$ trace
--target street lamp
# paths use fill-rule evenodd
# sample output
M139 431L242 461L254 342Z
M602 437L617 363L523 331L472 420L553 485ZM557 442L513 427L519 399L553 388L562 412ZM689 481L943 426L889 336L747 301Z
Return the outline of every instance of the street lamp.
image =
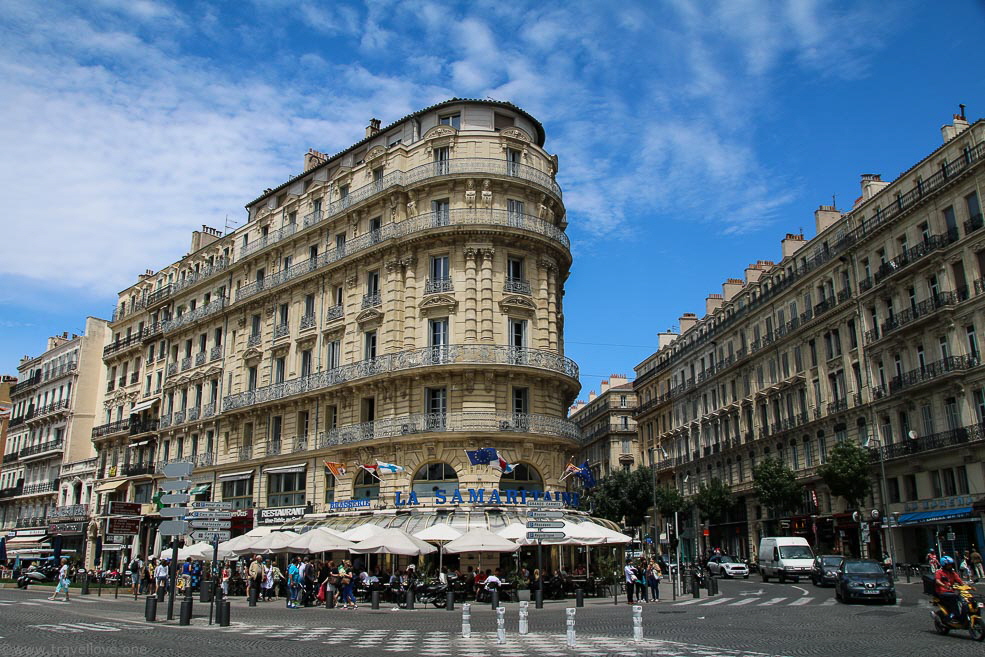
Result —
M884 508L880 519L885 522L888 516L887 489L884 455L882 442L879 438L872 436L867 436L862 446L866 448L874 447L878 449L880 468L880 484L881 502L880 506ZM890 556L892 577L895 578L896 572L896 552L893 528L889 527ZM897 518L899 514L894 514Z

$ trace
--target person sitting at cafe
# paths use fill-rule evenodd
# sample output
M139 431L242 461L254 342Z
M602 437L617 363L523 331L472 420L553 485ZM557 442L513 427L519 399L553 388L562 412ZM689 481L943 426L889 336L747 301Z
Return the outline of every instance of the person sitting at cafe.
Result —
M479 591L483 588L487 575L481 571L476 571L474 579L474 591L477 595Z

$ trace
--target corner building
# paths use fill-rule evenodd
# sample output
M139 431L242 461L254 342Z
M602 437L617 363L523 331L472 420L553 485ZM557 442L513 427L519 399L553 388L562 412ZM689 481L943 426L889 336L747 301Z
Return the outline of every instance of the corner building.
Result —
M111 328L122 346L104 359L125 391L106 406L107 427L98 427L107 496L149 503L163 462L194 458L197 499L224 500L263 523L305 522L328 511L348 519L351 506L393 514L415 492L419 507L463 511L464 523L505 524L506 515L492 518L488 499L494 490L563 491L556 479L580 443L581 431L565 415L579 388L577 365L564 356L562 299L571 261L561 190L554 180L559 161L544 149L545 131L536 119L509 103L455 99L424 109L383 128L373 119L363 140L333 157L312 150L304 157L304 172L247 204L248 222L227 236L203 227L187 257L124 291ZM494 446L516 469L505 476L490 466L470 466L464 450ZM357 466L379 461L401 465L405 471L374 478ZM348 472L336 481L323 462L342 462ZM486 502L469 504L468 489L484 489ZM464 491L464 503L452 502L454 490ZM141 538L154 542L152 530Z

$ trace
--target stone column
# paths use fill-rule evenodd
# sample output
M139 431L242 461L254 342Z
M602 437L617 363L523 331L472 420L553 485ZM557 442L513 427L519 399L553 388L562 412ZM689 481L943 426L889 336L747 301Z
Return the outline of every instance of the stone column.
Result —
M403 317L405 310L402 306L403 292L402 269L400 260L391 260L385 263L386 275L384 310L383 326L384 334L381 338L382 353L390 353L400 350L403 337Z
M494 342L493 312L493 281L492 270L495 251L491 246L481 249L481 333L481 341L490 343Z
M417 286L416 281L416 256L411 255L405 258L400 262L404 267L404 316L403 320L404 336L404 350L410 350L417 347L416 335L417 315L415 307Z
M548 287L547 302L548 336L549 340L548 349L556 352L558 348L557 319L557 265L552 261L548 261L546 266L547 272L547 289Z
M464 306L465 314L465 327L464 342L473 343L477 341L477 310L478 298L476 274L476 259L480 256L476 248L468 247L464 251L465 261L466 283Z
M537 281L531 281L532 287L536 286L536 297L533 302L537 305L535 326L536 336L536 347L545 350L549 348L550 342L548 315L548 264L543 260L538 260L537 265Z

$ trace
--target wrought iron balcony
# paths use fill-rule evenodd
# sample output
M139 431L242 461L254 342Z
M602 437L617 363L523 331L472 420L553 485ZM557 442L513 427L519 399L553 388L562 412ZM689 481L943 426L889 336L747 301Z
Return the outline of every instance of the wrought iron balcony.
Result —
M115 380L112 379L107 382L107 392L111 392L115 390L116 385Z
M139 311L143 310L146 306L146 299L138 299L131 303L127 302L115 308L112 314L111 322L119 321L134 314Z
M281 439L271 439L267 444L266 455L280 455L282 452L282 443Z
M96 426L92 430L92 437L95 438L121 432L129 430L130 423L129 418L126 418Z
M832 414L848 410L848 401L847 397L838 399L828 402L828 406L827 408L828 414Z
M362 299L361 307L365 309L382 305L382 298L380 292L374 292L376 293L365 294Z
M873 398L876 399L895 394L903 390L926 382L935 380L953 373L967 370L977 366L981 362L977 356L961 355L963 356L952 356L904 373L900 376L893 377L888 386L878 386L873 389Z
M949 449L982 442L985 438L985 431L981 424L975 424L912 439L905 438L898 442L875 448L870 448L870 457L873 462L878 462L880 458L887 460L909 457L940 449Z
M165 333L169 333L191 324L216 313L222 310L226 304L226 298L220 297L208 303L178 317L165 321L162 328Z
M424 294L430 294L446 292L450 292L454 290L452 278L439 278L437 279L426 279L425 283Z
M932 315L944 308L954 306L968 297L950 291L939 293L930 298L920 302L896 314L883 324L881 334L874 333L871 341L884 337L893 332L918 320ZM874 332L870 331L866 333L866 340L869 341L869 334Z
M289 324L287 322L275 325L273 329L273 338L275 341L280 338L288 336L290 332L289 328Z
M103 352L103 357L105 358L117 352L128 349L129 347L138 346L141 344L142 338L142 332L137 332L123 339L117 340L105 346Z
M378 375L437 365L516 365L551 371L574 379L578 379L578 367L573 361L552 351L495 345L469 345L429 347L383 355L376 358L357 362L268 386L227 396L223 401L223 411L230 411L254 404L277 400L306 392Z
M169 376L172 375L177 374L178 370L178 362L172 362L167 365L167 373Z
M192 364L192 358L189 356L187 356L182 358L180 366L181 371L185 371L191 368Z
M197 271L190 272L182 279L180 279L173 284L173 292L175 293L192 286L199 282L204 281L214 275L224 270L228 267L229 263L225 258L219 257L211 264L206 264Z
M140 372L139 371L135 371L131 373L129 381L130 384L134 384L138 383L139 379Z
M198 419L200 414L200 407L194 406L187 409L186 419L184 420L189 422L194 421Z
M171 419L171 426L182 424L185 420L186 411L184 410L173 412Z
M170 298L173 292L172 284L167 284L156 290L147 296L147 305L150 306L150 305L165 301Z
M19 459L19 453L16 451L3 455L2 462L4 465L15 462Z
M215 415L216 407L216 402L211 402L203 406L202 413L202 418L207 418L211 417Z
M155 474L156 468L156 464L152 463L143 463L141 464L128 464L123 466L122 473L125 476L132 476L151 475Z
M32 418L38 418L60 411L69 409L70 402L67 398L59 401L53 402L38 408L33 413Z
M313 312L305 315L301 317L300 322L299 329L302 331L315 327L316 323L316 316Z
M888 262L882 264L874 276L875 282L878 283L896 273L911 264L952 243L958 239L957 229L952 229L945 233L931 236L897 256Z
M242 259L266 247L294 234L297 230L297 223L289 223L281 228L270 232L256 239L242 247L239 252L239 259Z
M195 356L195 366L199 366L205 364L207 356L207 353L204 351L199 351Z
M214 361L222 358L222 345L215 345L210 349L209 356L209 360Z
M51 493L57 491L58 485L57 479L52 481L46 481L25 485L23 489L23 495L40 494ZM39 518L40 522L36 526L41 526L47 523L43 518Z
M172 423L172 414L162 414L159 420L159 427L162 429L168 428Z
M47 381L77 370L77 362L72 361L55 367L54 366L45 371L42 380Z
M17 485L11 487L0 489L0 499L1 499L19 496L23 494L23 490L24 488L22 479L17 481Z
M131 436L157 431L159 427L159 420L155 419L149 419L144 421L132 422L129 427L129 432Z
M329 307L326 314L326 322L330 322L344 318L344 307L340 304L333 306Z
M19 452L20 459L23 459L51 452L63 450L64 445L64 441L60 439L56 440L52 440L22 448Z
M968 234L982 228L985 224L982 214L978 214L971 216L968 220L964 222L965 233Z
M142 341L146 343L156 339L163 334L163 321L158 321L149 326L145 326L142 332L141 337Z
M247 348L259 346L263 336L259 333L255 333L248 336L247 341Z
M251 445L246 447L241 447L238 452L238 461L244 461L251 460L253 457L253 449Z
M518 278L507 278L504 284L504 292L516 294L531 295L531 287L529 281Z

